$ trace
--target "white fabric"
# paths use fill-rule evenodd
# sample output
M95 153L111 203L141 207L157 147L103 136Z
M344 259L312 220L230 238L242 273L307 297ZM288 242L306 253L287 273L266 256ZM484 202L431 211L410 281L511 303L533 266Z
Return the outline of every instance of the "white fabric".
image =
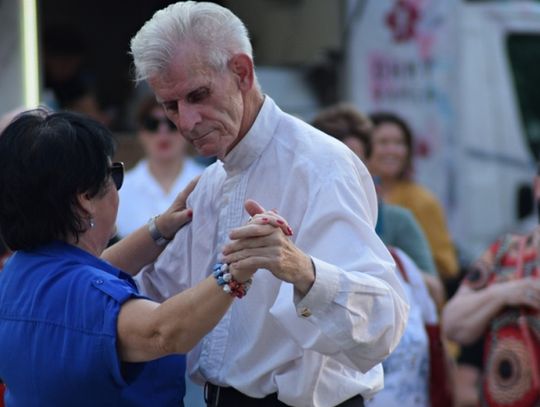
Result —
M295 233L292 239L299 248L312 257L316 266L316 280L310 292L295 305L293 285L279 282L268 270L258 270L247 297L236 301L221 321L188 356L188 368L193 379L233 387L252 397L262 397L277 391L280 401L293 406L333 406L360 393L368 397L381 388L383 383L381 361L396 346L403 331L408 311L405 295L396 277L392 258L373 230L376 221L377 201L371 177L361 162L347 147L299 120L282 112L267 95L258 117L249 132L229 154L206 170L187 204L194 209L193 221L179 231L154 265L147 268L136 278L144 292L160 301L201 281L210 274L231 229L245 224L249 217L242 207L247 198L255 199L268 209L275 208L287 219ZM313 315L303 318L299 313L308 308Z
M186 157L182 170L168 193L162 188L150 172L147 160L143 159L131 170L126 173L124 182L119 192L120 200L117 221L117 228L119 236L124 237L146 223L150 218L163 212L169 207L176 197L193 178L203 173L204 167L196 163L193 159Z
M414 296L414 301L421 312L422 319L425 324L434 324L438 322L438 318L437 309L435 304L422 277L422 273L412 259L404 252L400 248L395 248L401 260L407 274L408 284L410 286ZM410 301L411 306L412 308L412 303Z
M436 307L428 292L420 271L412 259L402 251L396 248L395 250L402 263L409 281L405 282L400 272L398 275L406 291L410 306L409 318L404 333L398 346L383 363L384 377L384 389L375 395L373 399L366 401L366 407L386 407L390 406L409 407L427 407L431 405L429 397L429 341L425 328L426 323L435 323L437 319Z

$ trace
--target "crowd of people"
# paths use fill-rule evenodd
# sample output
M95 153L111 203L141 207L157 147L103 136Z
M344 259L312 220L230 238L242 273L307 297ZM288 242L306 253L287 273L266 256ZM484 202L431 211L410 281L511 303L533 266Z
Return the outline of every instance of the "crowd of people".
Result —
M407 121L392 112L365 112L345 102L321 110L309 124L282 111L258 83L247 28L231 11L213 3L187 1L173 4L155 13L132 38L131 49L137 82L147 82L152 92L136 109L136 129L145 156L124 176L124 164L116 161L113 135L98 116L43 108L12 114L0 130L0 379L5 383L5 406L184 406L186 375L197 384L200 402L209 406L347 406L533 406L540 402L540 326L539 231L501 237L462 275L442 205L432 193L414 180L414 135ZM484 357L468 382L455 361L456 353L477 342ZM204 169L190 156L189 149L218 160ZM464 276L456 294L448 296L448 283ZM534 181L535 200L540 201L540 171Z

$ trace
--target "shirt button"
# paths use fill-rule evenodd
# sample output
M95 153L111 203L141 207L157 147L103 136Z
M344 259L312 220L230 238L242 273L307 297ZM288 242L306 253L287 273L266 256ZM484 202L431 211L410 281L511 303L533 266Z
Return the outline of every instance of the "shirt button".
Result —
M305 307L300 310L300 315L305 318L310 317L312 314L309 308Z
M99 285L102 284L103 284L103 280L102 279L98 279L94 282Z

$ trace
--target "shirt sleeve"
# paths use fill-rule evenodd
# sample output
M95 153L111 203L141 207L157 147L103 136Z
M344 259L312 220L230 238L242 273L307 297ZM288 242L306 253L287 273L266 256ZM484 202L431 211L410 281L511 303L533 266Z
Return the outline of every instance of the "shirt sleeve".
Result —
M355 369L366 372L379 363L396 347L402 335L408 314L408 306L405 294L395 274L395 265L388 251L374 231L377 206L374 188L370 176L363 168L348 176L328 177L310 197L307 210L297 234L295 244L312 258L316 271L316 280L305 298L295 298L292 286L284 283L270 312L277 320L304 349L311 349L330 356Z

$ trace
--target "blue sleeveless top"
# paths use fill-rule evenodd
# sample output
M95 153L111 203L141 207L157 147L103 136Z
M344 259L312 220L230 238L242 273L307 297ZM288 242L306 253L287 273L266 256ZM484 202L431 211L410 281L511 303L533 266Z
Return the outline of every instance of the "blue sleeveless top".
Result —
M78 248L62 242L55 242L28 252L20 251L13 254L0 274L0 376L6 384L5 402L7 407L56 406L183 406L185 362L184 355L174 355L143 363L127 363L120 361L117 351L117 319L122 304L129 299L142 298L130 276L105 262Z

